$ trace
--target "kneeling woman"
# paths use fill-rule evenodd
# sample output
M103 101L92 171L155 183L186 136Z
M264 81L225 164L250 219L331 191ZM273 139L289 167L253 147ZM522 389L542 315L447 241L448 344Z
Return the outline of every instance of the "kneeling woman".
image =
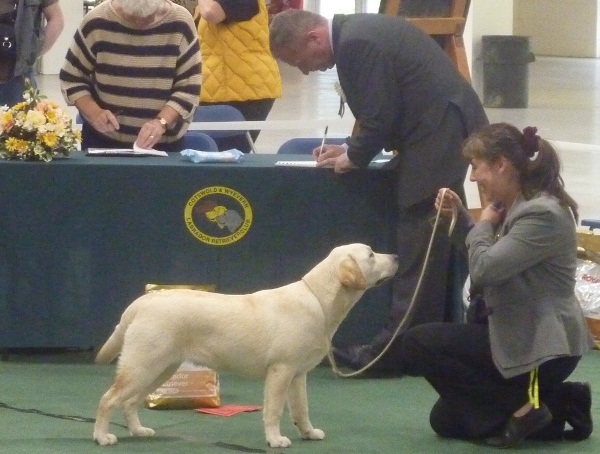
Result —
M577 203L565 192L558 155L550 144L537 136L535 128L527 128L522 132L512 125L501 123L485 127L467 139L463 152L472 165L470 180L476 182L490 204L482 210L480 218L475 223L455 193L441 190L435 203L447 217L455 206L460 214L452 237L467 247L471 283L482 289L488 323L470 324L435 323L418 326L404 333L400 347L400 369L408 375L424 376L441 396L431 411L430 423L440 436L478 440L495 447L512 447L525 438L582 440L592 433L591 390L587 383L565 382L577 365L581 357L593 344L579 303L575 295Z

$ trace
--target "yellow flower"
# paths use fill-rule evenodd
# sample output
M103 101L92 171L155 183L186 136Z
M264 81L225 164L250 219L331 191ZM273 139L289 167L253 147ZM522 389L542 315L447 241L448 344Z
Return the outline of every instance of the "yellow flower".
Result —
M46 117L48 122L52 123L56 123L57 119L56 111L54 110L48 110L46 113Z
M27 107L29 103L25 101L24 101L15 105L13 108L16 111L22 110L26 107Z
M11 137L7 139L5 143L7 150L11 151L22 152L26 151L27 149L28 142L24 140L12 137Z
M14 124L14 119L12 113L13 112L8 111L4 112L0 115L0 130L5 131L9 131L12 127Z
M49 147L53 147L57 145L58 140L58 136L53 132L47 132L41 136L41 139L45 145Z

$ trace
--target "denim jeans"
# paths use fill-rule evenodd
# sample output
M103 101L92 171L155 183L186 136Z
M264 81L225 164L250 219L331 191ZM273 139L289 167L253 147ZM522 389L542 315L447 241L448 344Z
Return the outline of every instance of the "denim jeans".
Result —
M26 77L30 79L31 83L34 87L37 87L34 70L30 69L29 71L22 75L14 77L10 80L0 84L0 106L5 105L11 107L20 102L23 101L23 93L25 89L25 84L24 80Z

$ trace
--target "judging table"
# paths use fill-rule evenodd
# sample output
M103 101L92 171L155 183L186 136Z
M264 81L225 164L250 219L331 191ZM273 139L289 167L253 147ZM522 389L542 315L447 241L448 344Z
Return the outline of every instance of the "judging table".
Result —
M192 285L213 285L222 293L248 293L298 280L337 245L353 242L369 243L377 252L394 252L395 203L392 194L393 174L377 165L340 175L329 169L275 166L275 161L312 159L295 155L246 155L240 164L193 164L177 153L166 157L89 157L78 151L73 156L48 163L0 161L0 194L3 200L0 221L0 349L27 347L93 347L105 341L127 304L144 292L145 284ZM368 291L336 333L336 342L366 341L376 332L389 308L391 287L389 283Z

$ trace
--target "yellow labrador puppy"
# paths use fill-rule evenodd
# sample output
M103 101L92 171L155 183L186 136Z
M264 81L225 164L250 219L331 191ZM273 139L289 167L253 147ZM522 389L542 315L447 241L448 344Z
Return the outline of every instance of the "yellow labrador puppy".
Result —
M184 360L191 361L216 369L241 375L265 378L263 417L266 439L270 447L288 447L292 442L280 433L280 420L286 400L293 420L303 439L324 439L324 432L313 427L309 419L306 384L306 373L320 363L329 350L332 338L341 322L366 290L393 276L399 267L397 255L374 253L368 245L350 244L336 248L299 281L282 287L244 295L228 295L192 290L177 289L146 294L135 300L124 312L119 323L96 357L97 363L108 363L119 356L115 382L100 400L93 436L99 445L111 445L117 442L116 436L108 432L111 413L116 408L122 408L130 433L135 436L153 436L154 430L141 426L136 410L147 395L167 380Z

